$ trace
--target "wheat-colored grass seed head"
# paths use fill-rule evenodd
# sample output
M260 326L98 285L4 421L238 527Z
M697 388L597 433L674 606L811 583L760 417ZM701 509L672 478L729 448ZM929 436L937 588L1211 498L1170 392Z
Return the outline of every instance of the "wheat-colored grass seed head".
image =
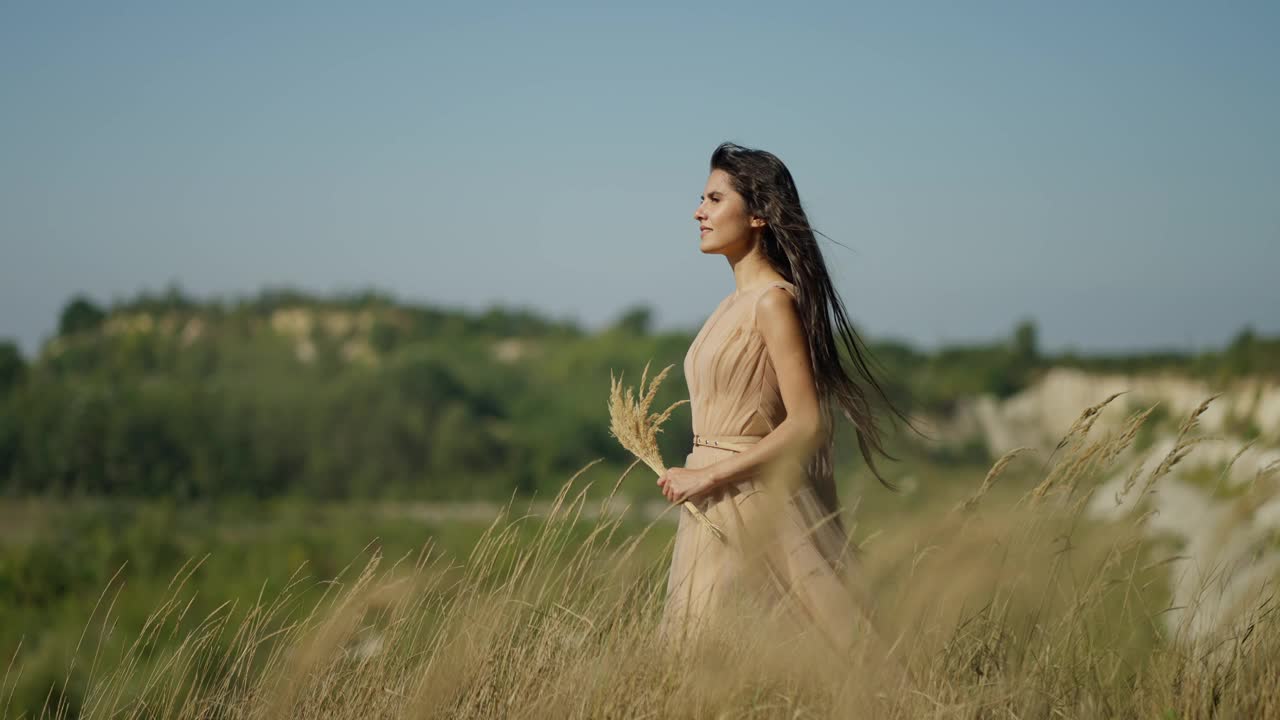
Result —
M676 402L660 413L649 413L650 407L662 382L673 366L669 365L656 375L646 389L645 384L649 366L646 362L639 386L634 390L623 386L622 375L615 379L611 371L611 389L609 402L610 432L624 447L660 475L666 470L656 440L657 436L675 408L690 401L686 399Z

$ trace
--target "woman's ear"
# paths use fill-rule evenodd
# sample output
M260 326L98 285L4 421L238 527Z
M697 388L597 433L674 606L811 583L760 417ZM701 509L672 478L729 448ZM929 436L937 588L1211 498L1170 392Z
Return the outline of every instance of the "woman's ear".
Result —
M765 219L754 216L751 217L750 224L751 227L763 227L767 225Z

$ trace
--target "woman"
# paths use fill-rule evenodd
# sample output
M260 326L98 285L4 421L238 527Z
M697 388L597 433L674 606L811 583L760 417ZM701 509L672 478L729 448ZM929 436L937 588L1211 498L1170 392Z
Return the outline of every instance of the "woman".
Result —
M789 171L775 155L725 142L712 153L710 174L694 218L699 223L702 253L725 255L733 271L736 288L708 318L683 359L693 419L694 446L683 467L672 467L656 481L666 497L676 504L690 499L725 536L720 539L688 511L681 512L669 575L662 631L683 636L706 620L735 619L729 605L750 598L830 640L840 650L851 649L864 634L870 607L840 515L831 455L836 405L853 424L862 454L875 476L888 485L875 466L872 452L885 455L873 399L903 420L864 361L865 351L836 294ZM846 346L858 381L842 365L837 339ZM773 471L798 466L801 471L782 475Z

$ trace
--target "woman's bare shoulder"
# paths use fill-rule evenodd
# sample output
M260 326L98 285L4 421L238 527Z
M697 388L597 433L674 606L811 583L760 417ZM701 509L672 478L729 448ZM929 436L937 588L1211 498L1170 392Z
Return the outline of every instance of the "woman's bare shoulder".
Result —
M785 334L801 325L798 307L793 286L785 281L780 281L763 289L755 301L754 324L756 329L762 331L772 330L775 332L780 331Z

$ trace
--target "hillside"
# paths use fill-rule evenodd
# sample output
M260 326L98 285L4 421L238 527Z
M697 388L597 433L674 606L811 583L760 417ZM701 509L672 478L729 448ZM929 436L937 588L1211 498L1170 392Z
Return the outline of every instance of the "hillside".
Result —
M9 493L200 497L224 495L342 497L494 498L548 491L592 459L603 458L602 478L631 460L607 433L606 395L610 371L637 377L644 364L676 365L656 401L667 405L686 396L680 364L694 332L653 332L648 308L630 308L605 330L594 332L526 310L495 307L481 313L404 303L375 293L327 297L280 289L233 301L198 301L174 289L100 307L85 297L72 298L60 315L58 332L29 363L9 344L0 347L0 482ZM1023 322L1007 339L924 352L898 341L871 342L889 393L904 409L946 427L983 426L984 442L971 430L947 435L963 452L925 445L921 450L980 463L1020 438L999 438L1040 426L1050 432L1101 391L1089 385L1061 386L1063 367L1094 373L1123 367L1131 377L1179 376L1212 388L1245 376L1280 377L1280 339L1259 338L1246 331L1223 351L1190 356L1163 354L1127 358L1048 356L1038 351L1034 326ZM1029 422L1015 399L1034 388L1055 388L1052 417ZM681 458L690 443L687 409L680 409L660 441L667 458ZM1273 432L1275 400L1267 399L1258 411L1257 432ZM857 465L851 441L838 448L846 467Z

